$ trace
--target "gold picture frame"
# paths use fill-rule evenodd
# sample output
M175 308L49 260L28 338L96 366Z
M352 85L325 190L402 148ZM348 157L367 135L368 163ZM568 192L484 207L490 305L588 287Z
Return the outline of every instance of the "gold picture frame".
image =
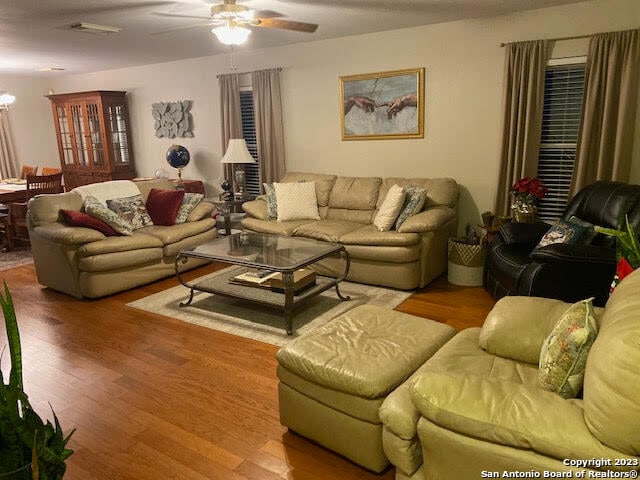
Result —
M341 134L342 140L408 139L415 138L424 138L424 84L425 68L421 67L401 70L344 76L340 76L340 100Z

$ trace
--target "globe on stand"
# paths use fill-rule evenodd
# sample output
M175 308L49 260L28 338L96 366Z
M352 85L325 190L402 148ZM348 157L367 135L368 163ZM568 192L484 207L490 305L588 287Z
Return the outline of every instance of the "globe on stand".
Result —
M182 180L181 176L183 168L187 166L190 160L190 155L188 150L184 146L178 145L173 145L167 150L166 157L167 161L170 165L178 170L178 177L180 181Z

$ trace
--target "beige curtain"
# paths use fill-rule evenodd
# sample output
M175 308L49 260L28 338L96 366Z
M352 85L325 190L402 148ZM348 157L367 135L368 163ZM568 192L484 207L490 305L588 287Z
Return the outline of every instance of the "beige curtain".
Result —
M242 133L242 123L238 74L224 74L219 76L220 100L221 133L222 145L222 155L226 152L229 140L232 138L243 138ZM232 164L224 164L224 178L235 184ZM234 186L234 191L237 191L237 186Z
M495 210L498 215L506 215L510 204L510 190L513 184L523 177L536 175L540 142L544 93L544 79L547 57L547 41L542 40L508 44L506 47L504 77L502 146L499 179Z
M591 37L585 75L585 90L581 125L572 184L572 194L597 180L629 181L634 135L639 78L640 44L640 30L616 32L595 35Z
M0 178L5 178L18 177L18 167L10 126L8 114L7 110L0 110Z
M285 172L285 163L284 142L279 69L269 69L252 72L252 84L257 145L260 162L260 181L269 183L281 179Z

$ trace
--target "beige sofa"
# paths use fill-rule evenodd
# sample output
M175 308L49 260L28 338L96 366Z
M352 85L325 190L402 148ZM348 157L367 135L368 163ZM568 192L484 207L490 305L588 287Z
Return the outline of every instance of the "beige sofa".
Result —
M405 382L387 397L379 412L383 425L383 444L386 455L396 467L396 479L445 480L475 480L479 478L502 478L503 472L543 472L566 472L572 470L601 470L586 478L636 478L607 476L607 471L638 471L640 463L640 386L640 269L636 271L620 284L603 309L597 309L599 332L587 359L582 398L567 399L539 387L538 364L542 343L569 304L557 300L531 297L505 297L496 304L482 327L463 330L446 344ZM577 467L575 460L610 459L611 465Z
M37 196L29 202L27 220L37 277L40 284L79 298L95 298L108 295L160 279L174 273L174 261L179 249L196 245L216 237L215 221L211 217L214 206L207 202L200 202L189 215L185 223L169 226L149 226L136 230L133 235L106 237L101 233L89 228L69 226L60 221L59 210L80 210L83 204L83 195L88 194L110 198L126 196L136 191L141 193L145 201L151 188L174 189L173 185L165 180L155 180L136 182L120 180L85 186L61 194ZM203 264L191 261L180 265L181 271Z
M413 178L346 177L331 175L291 172L285 175L281 182L315 181L320 220L300 220L280 222L268 218L266 201L261 198L245 203L243 207L248 216L242 222L244 228L252 231L289 236L299 236L344 244L350 256L351 264L348 280L403 289L423 287L446 270L447 260L447 239L456 233L458 186L454 179L444 178L431 179ZM372 223L378 209L384 200L387 192L395 183L403 187L414 186L427 188L427 200L421 212L407 219L398 230L379 232ZM343 261L330 257L313 266L322 274L337 276L344 270Z

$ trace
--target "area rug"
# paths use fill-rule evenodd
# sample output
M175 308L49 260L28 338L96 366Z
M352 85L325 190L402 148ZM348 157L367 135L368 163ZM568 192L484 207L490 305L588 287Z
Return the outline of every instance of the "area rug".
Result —
M294 335L286 336L282 311L244 301L206 293L195 293L193 301L188 307L180 307L179 302L187 301L189 289L183 286L178 286L127 304L127 306L177 319L190 323L275 345L281 346L305 332L315 329L341 314L359 305L367 304L381 306L392 309L411 296L412 292L402 291L348 282L341 282L340 287L341 294L351 296L350 301L341 301L337 296L333 287L297 308L293 314ZM222 273L218 271L195 280L195 283Z
M33 263L33 259L31 251L27 246L22 248L16 249L9 252L0 252L0 271L28 264Z

